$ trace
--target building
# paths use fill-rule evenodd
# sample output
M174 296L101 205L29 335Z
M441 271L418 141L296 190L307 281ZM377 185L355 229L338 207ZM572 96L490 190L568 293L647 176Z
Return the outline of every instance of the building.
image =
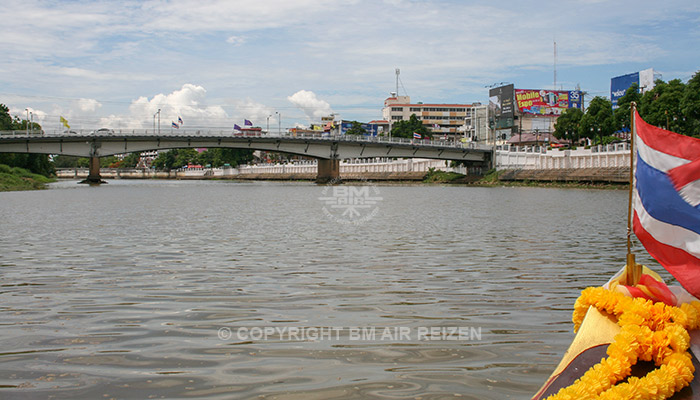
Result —
M471 109L475 105L465 104L437 104L411 103L410 96L397 96L394 92L393 95L385 100L382 112L382 116L384 120L389 121L389 130L395 122L409 119L413 114L436 135L443 135L454 138L458 136L466 136L469 117L476 121L478 115L473 113ZM474 130L478 124L475 121L471 130Z

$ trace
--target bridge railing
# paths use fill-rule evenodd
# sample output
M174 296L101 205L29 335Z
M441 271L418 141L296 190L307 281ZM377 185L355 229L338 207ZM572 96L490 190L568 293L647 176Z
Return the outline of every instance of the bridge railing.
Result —
M308 133L285 134L258 132L233 132L229 130L201 129L181 129L163 130L143 129L139 130L133 129L129 130L121 129L114 130L110 129L101 129L99 130L58 130L50 132L42 131L36 131L28 133L24 131L0 131L0 138L7 137L19 138L24 137L34 138L39 137L94 137L107 138L115 136L120 137L127 137L131 136L138 137L150 136L162 138L172 137L177 138L183 137L192 138L200 137L204 138L219 137L248 138L280 138L290 140L305 140L309 139L325 141L333 141L398 144L421 146L446 147L485 150L491 150L493 146L471 142L452 141L439 139L413 139L382 136L347 135L336 135Z

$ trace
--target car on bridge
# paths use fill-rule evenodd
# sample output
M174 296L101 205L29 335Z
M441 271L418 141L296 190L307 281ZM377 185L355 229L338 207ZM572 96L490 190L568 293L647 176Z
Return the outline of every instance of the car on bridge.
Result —
M107 128L101 128L99 129L90 133L90 134L95 135L113 135L114 133L115 132L111 129Z

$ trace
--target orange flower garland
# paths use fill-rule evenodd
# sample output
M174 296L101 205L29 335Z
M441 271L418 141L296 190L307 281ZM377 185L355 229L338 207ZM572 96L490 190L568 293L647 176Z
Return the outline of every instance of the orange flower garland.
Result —
M690 338L688 331L700 328L700 302L686 303L676 307L640 298L632 298L616 291L592 287L584 290L575 303L573 317L576 332L579 328L588 309L592 306L603 312L616 316L621 329L607 349L607 357L591 368L580 378L570 386L562 389L547 399L666 399L689 384L693 378L694 368L689 350ZM639 360L654 361L658 368L652 371L642 378L630 377L631 368ZM625 383L616 383L628 377Z

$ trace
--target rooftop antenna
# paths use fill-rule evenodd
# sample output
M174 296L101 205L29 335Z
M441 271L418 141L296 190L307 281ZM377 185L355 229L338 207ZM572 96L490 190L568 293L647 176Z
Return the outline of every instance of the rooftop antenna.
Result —
M557 44L555 38L553 42L554 48L554 70L553 74L554 84L554 90L558 89L557 88Z
M396 91L398 97L399 91L399 81L400 69L398 68L395 69L396 79Z

